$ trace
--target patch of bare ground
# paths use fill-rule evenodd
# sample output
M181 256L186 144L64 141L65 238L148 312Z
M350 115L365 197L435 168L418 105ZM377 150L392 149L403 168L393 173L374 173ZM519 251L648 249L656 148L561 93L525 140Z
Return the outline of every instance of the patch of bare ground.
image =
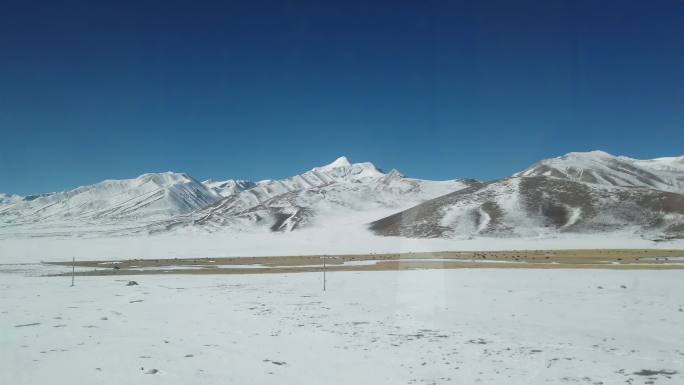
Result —
M166 259L104 261L77 261L75 265L79 270L75 275L90 276L168 274L248 274L314 272L323 270L323 258L328 271L376 271L426 269L494 268L575 269L616 269L621 270L650 269L684 269L684 250L631 249L584 249L582 250L524 250L490 251L436 252L380 254L252 257ZM55 265L71 267L72 261L49 263ZM71 275L70 271L59 275Z

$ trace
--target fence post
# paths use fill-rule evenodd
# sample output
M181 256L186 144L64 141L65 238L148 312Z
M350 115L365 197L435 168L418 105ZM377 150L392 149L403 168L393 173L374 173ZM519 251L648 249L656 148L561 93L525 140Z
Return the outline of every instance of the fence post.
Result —
M75 257L72 257L72 276L71 287L75 286L74 282L75 270Z

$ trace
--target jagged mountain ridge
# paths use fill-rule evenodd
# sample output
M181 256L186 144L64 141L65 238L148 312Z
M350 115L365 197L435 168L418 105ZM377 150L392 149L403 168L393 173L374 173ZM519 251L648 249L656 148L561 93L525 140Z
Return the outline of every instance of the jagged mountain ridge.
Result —
M213 228L233 227L238 228L260 223L268 226L275 231L291 231L306 224L317 217L319 223L338 219L343 216L361 212L384 209L403 209L437 196L466 187L476 181L461 180L443 181L431 181L407 178L394 169L386 174L370 163L351 163L342 156L329 165L318 167L299 175L281 180L269 180L257 182L255 187L231 195L193 214L192 225ZM188 226L190 221L176 221L173 226Z
M552 236L559 233L594 233L625 232L652 239L684 238L684 196L682 190L684 175L684 158L660 158L646 161L613 156L604 152L571 153L561 157L540 161L529 168L512 176L448 194L371 223L370 228L377 235L428 238L438 238L484 236L514 237L527 236Z
M470 182L452 181L429 181L407 178L395 171L385 174L371 163L350 163L346 157L340 157L332 163L286 179L257 181L235 180L198 182L188 175L175 173L147 174L129 180L111 180L62 192L26 197L3 198L7 203L0 206L0 232L6 234L53 235L106 234L110 235L157 232L189 226L211 231L219 228L240 231L245 229L268 228L275 230L290 230L307 225L312 218L337 217L378 209L401 210L426 200L466 186Z
M461 238L475 236L511 237L546 236L562 233L594 233L625 232L650 239L684 238L684 157L677 157L640 160L595 151L586 153L570 153L561 157L543 160L510 177L484 183L473 180L431 181L408 178L395 170L385 173L370 163L352 163L343 156L331 163L285 179L256 181L236 180L198 182L188 175L175 173L145 174L137 178L125 180L111 180L62 192L22 197L0 194L0 237L32 236L117 235L165 232L180 228L207 231L249 231L258 230L291 231L309 227L329 226L342 229L348 226L364 226L369 223L371 231L378 235L413 237Z
M615 156L602 151L582 152L572 152L560 157L540 161L521 172L515 174L512 176L546 176L588 183L627 187L643 187L654 188L660 190L684 193L684 156L678 157L659 158L648 160L639 160L621 156Z
M0 193L0 208L2 208L2 206L5 206L17 203L23 200L24 198L20 196L16 195L12 195L8 194Z
M216 193L222 197L224 197L249 189L254 187L257 185L255 182L248 180L234 180L219 181L207 180L202 182L203 185L212 190Z
M44 194L15 199L13 203L0 207L0 223L3 227L15 225L37 224L47 227L51 222L59 223L67 221L81 221L85 223L96 221L104 222L145 221L164 219L174 215L185 214L217 201L220 196L202 184L185 174L167 172L155 174L145 174L133 179L117 180L107 180L94 185L85 186L62 192Z

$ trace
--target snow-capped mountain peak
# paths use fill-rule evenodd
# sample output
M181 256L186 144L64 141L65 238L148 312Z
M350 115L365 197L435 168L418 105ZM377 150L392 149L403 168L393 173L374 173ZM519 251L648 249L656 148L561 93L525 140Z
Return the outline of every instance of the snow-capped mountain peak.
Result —
M110 180L61 192L38 195L34 198L26 198L14 204L0 209L0 223L7 225L23 225L32 224L33 228L54 226L65 228L77 223L81 225L96 222L105 225L118 225L132 221L138 225L172 216L191 212L217 201L221 196L186 174L180 173L166 172L164 173L148 173L132 179Z
M139 184L152 183L160 187L166 187L174 184L181 183L188 183L195 180L184 173L177 173L168 171L161 173L147 173L143 174L133 180L140 182Z
M593 158L598 159L613 158L615 156L605 151L599 150L591 150L593 151L579 152L570 152L560 157L561 158L574 158L589 159Z
M7 194L3 193L0 193L0 207L7 205L14 204L19 202L23 200L23 197L16 195Z
M314 169L323 170L330 170L335 168L344 167L349 167L352 165L351 164L346 156L341 156L331 163L327 165L316 168Z
M197 213L194 223L209 229L218 227L247 228L266 225L274 231L287 231L314 223L318 225L340 221L355 221L365 223L378 213L385 213L409 207L423 201L469 186L472 182L459 180L447 181L434 181L406 178L395 169L386 174L369 162L353 163L343 156L328 164L289 178L277 180L265 180L257 182L256 186L225 198L219 202Z
M523 171L512 175L516 177L524 177L543 176L564 179L593 184L597 184L609 186L657 188L665 191L684 192L684 157L660 158L648 160L640 160L622 156L615 156L603 151L592 151L590 152L572 152L560 157L539 161Z
M684 172L684 156L680 156L678 157L663 157L647 160L634 160L634 163L642 167L647 168L654 170L672 172L677 172L681 173Z
M404 178L405 176L404 174L395 169L391 169L385 176L385 177L390 178Z
M530 236L547 236L564 232L590 233L601 232L625 232L660 240L684 238L684 157L638 160L623 156L615 156L602 151L570 153L556 158L542 160L511 177L492 181L448 194L372 223L371 230L380 235L418 237L466 237L484 234L507 237Z
M0 194L0 236L15 236L153 233L186 228L192 231L288 231L306 227L345 226L362 226L375 220L371 228L376 234L418 237L440 237L480 235L510 236L548 234L559 232L622 231L631 227L649 236L665 238L684 237L684 156L639 160L598 151L569 153L560 157L542 160L511 177L484 183L473 180L433 181L409 178L394 170L385 173L369 162L353 163L343 156L330 163L288 178L254 181L245 180L205 181L201 183L186 174L169 172L144 174L134 179L110 180L61 192L18 197Z
M329 178L331 182L364 182L379 178L385 175L375 165L369 162L355 163L351 163L346 156L341 156L331 163L324 166L316 167L301 176L314 176L325 179Z
M232 179L221 181L215 181L210 179L202 182L202 184L211 189L221 196L224 197L255 187L258 184L250 180Z

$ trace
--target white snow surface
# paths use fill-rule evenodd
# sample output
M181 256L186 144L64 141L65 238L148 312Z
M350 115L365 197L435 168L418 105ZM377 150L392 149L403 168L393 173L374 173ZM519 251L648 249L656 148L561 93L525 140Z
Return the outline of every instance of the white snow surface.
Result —
M124 180L109 180L93 185L33 198L2 198L2 202L13 202L0 204L0 239L35 237L93 236L100 237L127 235L145 236L150 233L165 232L170 228L189 227L212 231L229 229L234 232L253 231L271 227L282 215L288 216L281 226L284 230L330 223L349 223L357 221L358 215L368 219L360 225L381 218L369 216L370 211L384 216L407 208L424 201L466 187L468 182L458 180L434 181L406 178L394 169L386 175L369 162L351 164L346 157L340 157L331 163L289 178L254 182L245 180L205 181L201 183L187 175L178 173L146 174L134 179Z
M134 179L116 180L107 180L97 184L57 193L46 194L32 198L28 197L9 205L0 206L0 227L10 230L17 227L57 229L80 224L89 226L108 225L131 221L141 223L168 218L172 216L191 212L219 200L220 196L186 174L168 172L164 173L144 174Z
M22 200L24 198L23 197L16 195L1 193L0 194L0 209L4 206L14 204Z
M664 242L654 242L628 233L608 234L565 234L510 238L475 237L442 239L423 239L375 236L363 228L354 226L344 227L330 225L286 233L276 233L265 230L258 232L219 232L209 233L192 229L148 236L106 237L83 238L73 237L48 237L5 239L0 242L0 263L28 263L44 261L65 261L74 258L84 260L151 259L170 258L208 258L254 256L281 256L351 254L439 251L521 250L558 249L634 248L684 249L684 240Z
M26 277L26 271L0 274L0 383L16 385L53 384L199 384L459 384L522 385L545 384L641 384L676 385L684 383L684 312L684 282L681 271L653 271L466 269L327 273L327 291L323 293L321 273L204 276L178 275L131 277L140 284L126 287L127 277L76 277L76 286L70 287L70 277ZM33 266L32 275L40 274L44 266Z
M244 180L238 179L239 180L228 179L230 180L220 181L207 180L202 182L202 184L211 189L219 195L223 197L229 196L236 193L244 191L257 185L253 182L248 180Z
M315 168L288 179L255 181L235 180L198 182L186 174L173 173L147 174L129 180L111 180L63 192L23 197L0 195L0 261L18 262L77 258L131 258L204 257L254 255L285 255L417 251L566 248L649 247L675 248L683 246L683 240L655 243L642 238L643 232L615 223L619 231L598 235L563 234L542 226L523 212L517 191L520 178L508 178L482 189L503 211L507 222L515 225L513 236L503 239L480 235L492 224L490 214L478 208L480 222L472 221L473 213L467 201L460 202L444 212L439 224L453 229L446 239L414 239L376 236L367 230L368 223L412 207L429 199L468 187L471 182L464 180L433 181L408 178L395 170L385 173L370 163L352 163L344 156L329 164ZM613 156L604 152L574 153L541 162L520 174L551 173L556 177L583 178L590 172L596 181L595 187L609 195L619 182L627 185L648 184L671 191L681 188L684 171L684 157L641 160ZM570 228L584 213L570 206L572 216L562 229ZM286 217L279 228L283 233L269 231L271 226L281 217ZM673 214L663 217L665 223L676 223L679 217Z
M560 157L543 160L534 164L524 171L514 174L514 176L536 176L541 175L555 177L560 177L572 180L607 185L633 187L643 187L656 188L660 190L684 193L684 156L678 157L665 157L646 160L640 160L622 156L615 156L603 151L591 151L589 152L572 152Z

